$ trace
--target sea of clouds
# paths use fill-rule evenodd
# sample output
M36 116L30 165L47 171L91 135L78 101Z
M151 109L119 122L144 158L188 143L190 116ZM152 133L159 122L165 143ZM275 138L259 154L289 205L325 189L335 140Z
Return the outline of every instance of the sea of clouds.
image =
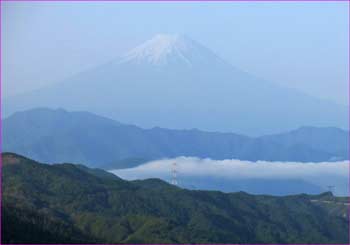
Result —
M129 180L152 178L159 178L168 181L171 179L171 171L173 163L176 162L176 167L178 174L178 179L181 183L181 179L203 179L207 178L210 182L213 178L224 180L226 185L232 181L255 180L278 181L283 184L283 180L297 180L304 183L308 183L318 187L326 192L328 186L334 186L335 193L339 195L348 195L349 161L308 163L294 162L277 162L259 161L255 162L232 159L222 160L202 159L194 157L179 157L171 159L163 159L149 162L133 168L113 170L111 172L122 178ZM268 188L265 194L269 194ZM300 192L304 192L301 188Z

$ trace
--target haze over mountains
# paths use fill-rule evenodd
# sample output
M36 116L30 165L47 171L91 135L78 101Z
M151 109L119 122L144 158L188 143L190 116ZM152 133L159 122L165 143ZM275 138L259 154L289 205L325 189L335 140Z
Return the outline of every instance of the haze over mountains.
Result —
M3 150L25 155L38 161L49 163L71 162L111 170L118 174L127 173L142 178L158 177L168 181L168 174L156 175L151 171L147 174L148 162L156 160L192 157L213 159L213 166L218 166L215 160L244 160L252 162L259 161L275 162L273 169L278 169L277 162L295 162L299 163L314 162L331 162L335 164L348 159L349 133L343 129L348 127L348 108L314 98L300 92L276 85L239 70L202 45L185 36L173 35L158 35L113 61L76 75L64 81L33 92L14 97L4 101L4 114L10 116L3 120ZM334 180L334 174L302 178L296 175L283 178L248 177L244 179L234 178L225 179L215 175L195 176L189 174L182 177L186 188L212 189L230 192L244 190L251 193L281 195L301 193L320 193L330 184L337 186L338 194L348 194L347 179L342 176Z
M329 4L325 7L306 4L288 4L288 10L280 4L205 4L185 3L159 4L134 3L64 4L12 3L4 3L1 46L4 50L2 60L1 126L1 187L1 244L329 244L349 244L350 191L349 180L350 142L349 105L346 101L348 72L347 17L346 4ZM197 40L185 35L158 34L147 40L146 36L157 30L183 31L192 34Z
M40 108L21 112L18 112L3 120L3 150L22 154L42 162L65 162L84 163L91 167L100 167L106 169L128 168L136 166L149 160L182 156L192 156L202 158L251 160L312 162L331 161L337 161L348 159L348 131L330 127L324 128L304 127L281 134L265 136L254 138L232 133L207 132L196 130L172 130L161 128L144 129L139 127L120 123L110 119L86 112L69 112L62 109L55 110Z
M242 133L246 135L260 135L285 131L306 125L319 126L333 126L343 128L348 128L348 108L326 101L315 98L291 89L281 87L258 78L246 72L241 71L225 61L209 49L185 36L171 35L158 35L130 51L126 55L108 63L76 75L60 83L28 93L7 99L4 103L4 115L9 115L16 111L39 107L62 108L88 111L117 120L150 128L156 126L175 129L185 129L196 128L208 131L233 132Z

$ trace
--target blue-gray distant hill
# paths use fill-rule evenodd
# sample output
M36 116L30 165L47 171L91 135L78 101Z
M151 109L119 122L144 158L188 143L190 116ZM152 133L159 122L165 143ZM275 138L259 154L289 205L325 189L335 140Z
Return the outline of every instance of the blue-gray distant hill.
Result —
M62 109L53 110L41 108L16 113L3 120L3 150L25 155L38 161L47 162L65 162L84 163L92 167L100 167L106 169L115 169L136 166L148 160L170 157L187 156L194 156L202 158L252 160L314 162L327 161L332 161L348 159L348 132L337 128L330 128L304 127L285 133L254 138L232 133L207 132L196 130L173 130L160 128L144 129L136 126L123 124L110 119L86 112L69 112Z
M88 111L114 119L148 128L159 126L164 128L183 129L196 128L207 131L235 132L253 136L282 132L305 125L322 126L333 126L348 129L348 107L339 105L326 100L318 99L289 88L285 88L254 76L233 66L221 58L208 48L185 36L169 35L158 35L130 51L125 55L101 66L82 72L63 81L35 91L8 98L3 101L3 115L7 116L17 111L38 107L65 108L69 110L77 110Z

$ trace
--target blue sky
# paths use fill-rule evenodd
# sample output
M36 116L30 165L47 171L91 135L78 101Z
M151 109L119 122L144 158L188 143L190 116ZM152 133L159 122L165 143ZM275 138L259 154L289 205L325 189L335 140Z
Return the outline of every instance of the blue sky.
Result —
M113 59L158 33L174 33L185 34L213 50L233 65L265 79L286 86L296 88L314 96L346 104L348 99L348 27L348 7L346 2L330 3L270 3L239 3L235 2L183 3L141 3L137 2L127 3L87 3L77 2L69 3L7 2L2 4L3 96L8 96L35 89L59 81L76 73Z

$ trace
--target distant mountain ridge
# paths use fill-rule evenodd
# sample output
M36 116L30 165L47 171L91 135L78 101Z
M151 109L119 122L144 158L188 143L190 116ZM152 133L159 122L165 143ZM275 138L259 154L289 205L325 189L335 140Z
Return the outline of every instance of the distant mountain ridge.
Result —
M77 74L63 81L37 90L3 100L3 115L7 116L17 111L38 107L63 108L70 110L77 110L88 111L130 124L136 124L147 128L158 126L165 128L182 129L196 128L206 131L235 132L246 135L255 136L285 131L305 125L310 125L322 127L331 126L348 129L348 106L343 106L307 95L301 92L272 83L241 70L225 61L211 50L194 40L185 36L160 34L129 51L124 55L104 64Z
M332 161L348 159L348 132L340 129L330 127L326 128L305 127L285 133L254 138L232 133L205 132L197 130L172 130L159 128L143 129L136 126L123 124L107 118L102 117L86 112L69 112L62 109L56 110L41 108L16 113L3 120L3 150L25 155L42 162L65 162L84 163L91 167L102 167L106 169L115 169L135 166L149 160L182 156L193 156L202 158L251 160L315 162L326 161Z
M324 243L349 243L349 216L346 205L348 198L334 197L330 192L319 195L298 195L279 197L260 195L252 195L242 192L226 194L215 191L192 191L179 188L157 179L151 179L140 181L126 181L99 170L89 169L71 164L41 164L30 159L11 153L3 153L2 158L2 237L2 243L38 244L43 243L76 243L89 244L94 243L105 244L126 243L130 244L175 243L187 244L192 243L239 243L243 244L272 243L278 244L291 243L309 243L313 244Z

